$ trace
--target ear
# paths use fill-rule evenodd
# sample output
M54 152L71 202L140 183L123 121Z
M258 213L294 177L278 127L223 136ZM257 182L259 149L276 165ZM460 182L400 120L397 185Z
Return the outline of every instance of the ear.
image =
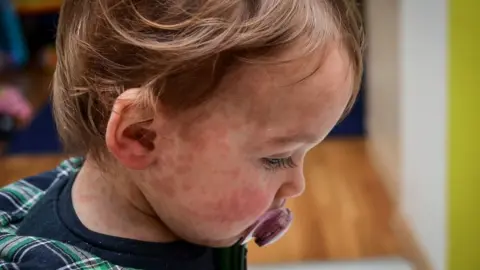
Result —
M138 97L140 89L130 89L122 93L115 101L106 129L106 143L107 147L112 154L121 164L130 169L137 170L142 170L148 168L155 160L154 149L155 151L155 140L157 136L156 132L151 126L153 119L146 120L142 116L146 113L134 105Z

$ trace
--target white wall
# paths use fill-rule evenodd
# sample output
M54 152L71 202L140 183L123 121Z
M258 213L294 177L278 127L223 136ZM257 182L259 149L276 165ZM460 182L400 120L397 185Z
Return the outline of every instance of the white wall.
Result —
M367 122L374 162L385 180L394 183L399 193L400 209L422 245L435 270L445 270L446 238L446 94L447 85L446 70L447 16L446 11L447 5L446 0L367 0L367 31L370 49L367 66L368 78L367 86L368 110Z

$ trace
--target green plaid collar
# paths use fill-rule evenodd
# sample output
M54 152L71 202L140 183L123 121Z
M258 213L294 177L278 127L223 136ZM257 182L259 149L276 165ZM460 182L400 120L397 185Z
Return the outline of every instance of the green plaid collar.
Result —
M47 188L41 189L30 181L35 177L22 179L14 183L0 189L0 269L22 269L35 267L37 269L87 270L130 269L114 265L104 260L85 251L64 243L52 240L35 237L23 236L15 235L19 225L32 207L38 202L53 184L59 180L68 177L77 172L81 167L83 163L83 158L71 158L61 163L52 173L53 178L50 184Z

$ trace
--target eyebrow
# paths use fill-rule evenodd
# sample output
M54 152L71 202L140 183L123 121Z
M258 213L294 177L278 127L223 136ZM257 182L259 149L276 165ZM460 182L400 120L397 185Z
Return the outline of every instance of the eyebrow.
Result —
M274 144L281 144L302 143L315 143L318 141L318 137L313 134L294 134L296 135L286 136L282 136L274 137L269 140L269 143Z

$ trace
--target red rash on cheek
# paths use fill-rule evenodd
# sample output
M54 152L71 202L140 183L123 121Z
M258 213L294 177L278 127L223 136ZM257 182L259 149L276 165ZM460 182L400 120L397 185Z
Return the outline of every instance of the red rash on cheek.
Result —
M234 169L230 172L228 173L230 178L235 181L236 180L239 178L241 171L239 168L235 168L237 169Z
M173 166L174 162L173 158L167 153L168 154L164 154L161 160L159 161L162 168L169 168Z
M177 159L177 161L180 163L190 163L193 161L194 155L192 153L188 153L190 154L180 155Z
M207 146L207 140L205 139L200 136L195 140L192 151L197 152L197 153L200 152L205 151Z
M183 183L182 186L182 191L187 192L191 191L193 187L193 185L189 183Z
M269 204L266 195L261 191L246 187L235 191L231 193L230 197L223 202L218 202L223 204L224 206L222 210L222 220L229 222L233 222L243 220L256 219L260 215L268 208Z
M218 156L223 159L228 158L231 154L232 156L232 151L230 146L226 139L224 139L218 141L215 146L216 147L216 151L218 151Z
M190 165L186 164L179 164L179 165L175 167L175 174L180 176L181 175L185 175L190 173L191 169L192 169Z
M175 178L175 177L171 175L169 176L164 176L159 179L153 179L151 183L152 187L153 185L153 190L157 191L163 195L167 196L167 197L171 198L176 196L176 189L174 184Z
M214 197L204 203L201 208L195 207L197 210L191 209L191 214L202 220L209 222L236 223L244 223L249 225L257 218L267 210L269 206L269 202L266 195L261 191L246 187L241 189L232 191L221 195L217 193L219 196Z

